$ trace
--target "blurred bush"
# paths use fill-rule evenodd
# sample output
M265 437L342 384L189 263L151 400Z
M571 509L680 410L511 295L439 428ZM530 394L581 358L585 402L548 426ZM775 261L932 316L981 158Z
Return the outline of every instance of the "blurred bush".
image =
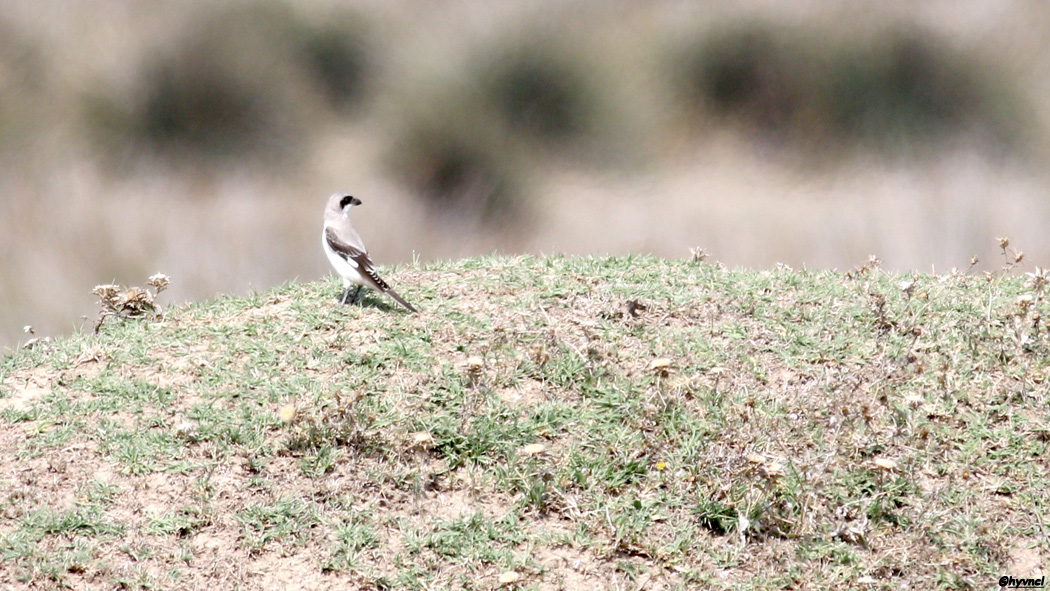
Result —
M46 86L49 72L38 47L5 20L0 20L0 147L25 149L44 114Z
M687 106L719 118L732 117L763 132L784 134L811 119L819 76L816 60L805 52L804 48L779 35L773 28L752 25L738 29L716 32L700 39L685 49L682 58L680 90Z
M379 71L371 24L348 12L310 20L298 5L284 2L250 2L184 9L174 38L160 41L143 60L130 88L104 87L90 99L88 112L97 136L109 152L137 158L146 153L173 162L235 163L255 159L291 165L309 152L308 141L323 135L336 117L367 116L387 154L386 172L438 209L452 209L488 220L524 210L537 174L550 167L590 168L603 160L619 168L646 158L649 146L678 145L681 119L666 114L677 109L696 127L730 126L776 142L806 157L837 153L852 146L892 150L977 133L1007 146L1020 136L1018 100L987 66L923 30L886 28L855 33L740 20L677 40L673 50L645 61L670 32L666 22L620 28L617 19L596 20L594 26L580 26L580 9L569 17L522 23L415 63L416 73Z
M407 116L388 153L387 162L391 175L423 199L433 211L492 223L520 217L524 208L522 188L523 163L508 137L482 111L466 108L454 99L446 100L435 99L435 109L425 109Z
M910 28L887 31L867 47L852 46L833 55L830 69L821 88L831 122L831 129L842 136L891 144L909 140L935 139L971 131L983 132L988 138L1004 144L1013 143L1019 131L1015 118L1017 105L990 69L950 48L947 44L926 32Z
M665 63L655 71L672 72L672 100L697 127L730 126L773 141L788 154L820 160L853 148L908 154L931 147L938 141L980 137L997 146L1010 144L1017 139L1017 104L988 68L929 33L913 29L886 28L854 35L749 21L710 30L685 40L672 52L659 54ZM409 113L396 116L401 128L391 149L390 174L435 206L486 218L522 210L536 174L552 166L590 167L597 153L621 165L625 160L617 151L645 152L646 134L673 137L679 132L678 119L645 114L647 96L620 76L604 76L603 68L622 74L640 62L627 64L617 35L589 37L579 31L569 35L554 24L545 29L526 25L513 35L492 38L460 56L452 56L454 66L427 79L426 84L412 86ZM619 93L629 97L630 108L618 111L614 104ZM637 44L651 43L660 32L654 29L649 36L631 37ZM620 142L616 130L642 129Z
M350 15L343 15L316 27L302 24L296 27L295 49L299 60L331 105L343 109L358 107L366 101L369 84L376 65L372 59L368 34L360 19Z
M400 179L438 209L455 211L490 223L514 217L520 225L525 219L530 197L526 191L535 175L552 161L569 162L609 146L604 140L611 125L605 97L588 55L581 45L558 41L553 33L528 26L514 35L485 40L466 53L449 71L436 73L412 90L416 92L407 108L408 114L397 117L403 122L389 157L391 177Z
M477 67L477 72L474 76L480 87L480 93L507 126L517 133L546 142L563 142L578 139L592 129L594 124L593 91L587 84L585 65L571 60L572 56L557 52L549 44L508 49L495 47L495 56L485 51L485 63Z
M367 41L359 23L347 17L316 26L301 19L285 4L251 3L205 9L188 17L181 34L169 46L156 48L143 62L133 89L124 95L120 89L88 98L88 112L103 143L116 148L131 146L136 155L142 148L163 159L183 162L187 159L209 162L232 162L257 158L286 161L299 152L317 122L331 106L344 110L365 101L368 74Z
M838 41L826 31L821 32L759 23L750 23L714 32L689 41L679 55L677 88L684 107L696 117L733 122L757 133L796 143L799 147L827 145L828 141L893 149L915 146L976 131L996 143L1009 144L1017 140L1016 99L1011 99L991 67L958 52L927 30L885 28L865 39L862 34Z
M151 66L144 76L145 92L134 113L133 130L153 148L174 155L188 153L206 156L238 156L238 152L282 148L281 143L295 141L300 130L296 127L294 113L287 113L288 104L272 87L280 81L266 81L267 76L248 71L221 56L225 48L212 49L212 43L189 44L176 55L163 58Z

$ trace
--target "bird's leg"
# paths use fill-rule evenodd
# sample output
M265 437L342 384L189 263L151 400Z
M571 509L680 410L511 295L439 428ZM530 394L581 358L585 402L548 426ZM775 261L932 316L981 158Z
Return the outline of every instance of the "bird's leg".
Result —
M340 304L347 305L350 292L350 287L346 286L343 291L339 299L338 300Z
M348 302L343 303L349 303L350 305L354 304L357 300L360 292L363 287L359 285L355 291L353 295ZM346 293L349 294L349 288L348 286Z

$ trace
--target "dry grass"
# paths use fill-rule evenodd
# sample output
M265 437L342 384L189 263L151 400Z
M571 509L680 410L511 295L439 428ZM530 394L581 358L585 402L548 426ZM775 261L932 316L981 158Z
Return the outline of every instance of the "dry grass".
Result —
M690 588L826 588L861 585L882 589L921 585L963 589L992 585L999 575L1039 576L1050 550L1045 532L1048 356L1046 272L1037 270L1024 277L959 273L938 276L886 274L874 262L849 272L731 271L719 265L640 258L476 258L399 270L388 277L424 312L403 315L374 294L361 309L334 306L335 284L288 285L247 299L231 298L168 310L161 322L114 319L95 337L63 339L3 359L0 435L4 498L0 500L0 548L4 578L35 586L271 588Z

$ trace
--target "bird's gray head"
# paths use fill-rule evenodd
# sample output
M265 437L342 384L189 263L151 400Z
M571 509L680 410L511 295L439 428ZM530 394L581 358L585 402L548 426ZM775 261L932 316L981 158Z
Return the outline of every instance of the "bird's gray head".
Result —
M353 206L362 204L361 200L348 194L335 193L328 200L327 210L332 213L345 216Z

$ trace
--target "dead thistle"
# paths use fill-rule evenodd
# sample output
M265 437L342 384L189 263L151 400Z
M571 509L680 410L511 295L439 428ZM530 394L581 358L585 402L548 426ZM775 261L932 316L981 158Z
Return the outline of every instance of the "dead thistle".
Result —
M153 289L138 287L128 287L112 284L97 285L91 292L99 297L100 311L94 330L97 334L104 322L108 317L143 319L159 319L161 315L160 309L154 303L156 296L170 284L170 279L165 275L159 273L149 277L149 284Z
M1003 271L1008 272L1012 271L1015 267L1019 266L1023 260L1024 256L1023 252L1010 247L1010 242L1008 238L1004 237L998 238L1001 251L1004 258Z
M1050 269L1044 268L1036 267L1034 271L1025 274L1027 278L1026 283L1029 288L1038 296L1041 296L1050 282Z

